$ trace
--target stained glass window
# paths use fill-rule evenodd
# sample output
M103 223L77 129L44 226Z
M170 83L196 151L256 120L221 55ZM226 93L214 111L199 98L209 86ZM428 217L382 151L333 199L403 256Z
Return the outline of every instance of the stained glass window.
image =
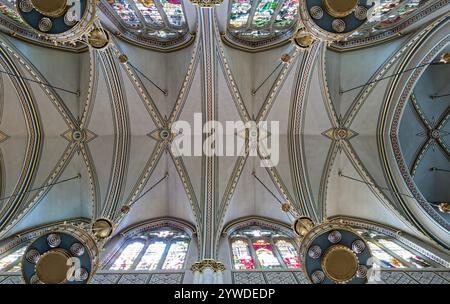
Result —
M387 268L405 268L405 265L404 265L397 259L392 256L376 245L372 242L368 242L368 244L374 257L375 257L383 264L380 266L383 266Z
M114 270L129 270L138 256L144 246L145 245L141 242L136 241L126 246L122 253L120 255L115 261L111 268L109 269Z
M268 242L264 240L257 240L257 241L253 243L253 246L258 259L260 264L263 269L267 269L280 268L281 266L280 262L278 260L275 256L272 250L272 245Z
M134 10L132 6L125 0L108 0L108 2L112 7L120 18L129 26L133 27L142 26L142 24L140 20Z
M231 7L230 18L230 19L229 23L231 27L238 28L243 27L247 24L249 17L250 12L252 7L253 1L249 0L233 0Z
M431 267L431 265L424 260L424 259L417 255L416 255L395 243L389 240L380 239L379 242L381 244L394 253L399 256L403 259L413 264L418 268Z
M172 243L169 250L163 266L162 268L164 269L177 270L184 268L183 267L187 252L189 243L186 241L179 241Z
M286 0L282 7L281 8L275 19L274 26L280 28L284 28L292 25L297 17L299 1L297 0Z
M136 268L136 270L153 270L157 268L163 254L167 245L163 242L155 242L150 244L145 252Z
M369 17L369 21L378 21L382 20L384 21L388 21L388 23L393 23L403 16L412 12L417 9L421 5L428 1L418 0L374 0L375 5L371 15Z
M436 263L423 256L416 252L394 238L376 231L361 229L357 229L357 231L361 236L367 240L373 255L381 262L381 266L387 268L423 268L437 266Z
M368 22L359 30L351 35L351 37L362 37L375 35L395 26L413 14L419 8L431 0L374 0L375 5L368 16Z
M250 226L236 231L231 235L231 252L234 269L242 270L249 269L261 269L300 268L300 261L298 252L294 242L285 234L279 231L263 227L255 226Z
M16 11L14 8L15 8L16 4L15 0L10 0L6 1L3 1L9 3L9 6L8 4L4 4L0 2L0 14L1 12L4 16L5 15L14 21L20 23L20 24L24 24L20 16Z
M164 10L171 25L179 27L183 26L185 22L181 0L160 0Z
M26 245L8 254L2 258L0 260L0 271L3 272L7 271L10 272L16 272L20 270L20 267L21 259L26 249Z
M113 259L106 264L105 268L111 270L127 270L148 271L160 269L171 270L179 270L184 268L185 261L189 246L189 237L185 232L177 230L174 228L157 228L145 230L141 232L125 242L126 245L115 254L117 258Z
M107 0L111 7L122 21L127 25L127 30L137 35L169 40L179 37L187 32L187 25L185 19L182 0Z
M276 36L280 36L291 30L293 30L298 19L298 10L299 0L233 0L230 6L228 26L231 34L236 37L249 41L258 41L271 38Z
M300 268L300 260L297 251L291 242L284 240L277 240L275 243L281 256L282 256L284 262L288 268Z
M151 24L153 23L158 25L159 26L163 24L163 21L153 0L147 0L143 1L139 0L134 0L134 2L136 6L144 18L146 22Z
M247 242L243 240L234 240L231 245L232 247L232 251L234 268L237 269L254 269L255 267L254 261L251 255L249 247Z
M271 21L273 15L278 5L278 1L276 0L261 0L257 6L255 14L253 18L253 25L257 27L263 27L269 25Z

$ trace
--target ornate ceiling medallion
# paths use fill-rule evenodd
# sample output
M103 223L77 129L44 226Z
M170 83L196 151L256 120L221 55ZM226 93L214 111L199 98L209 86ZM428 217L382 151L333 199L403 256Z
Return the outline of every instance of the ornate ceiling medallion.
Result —
M367 0L307 0L300 1L299 8L301 22L308 32L316 39L332 42L342 40L350 35L367 21L367 12L375 4L367 4Z
M27 284L85 284L89 282L96 271L98 266L99 249L96 242L91 234L82 228L74 225L63 224L56 228L48 234L41 236L34 240L28 247L22 259L22 274L24 279Z
M162 129L157 129L148 134L148 136L158 141L170 141L174 139L178 134L174 133L169 129L171 128L160 128Z
M351 229L343 224L326 222L316 226L310 226L300 225L301 231L296 230L297 222L303 218L299 218L294 226L294 231L303 237L300 248L300 256L306 277L314 284L341 284L345 283L356 284L365 284L368 280L367 275L369 270L373 266L369 263L372 255L364 239Z
M94 22L97 2L97 0L19 0L16 2L17 10L21 16L23 21L27 24L39 34L56 43L65 43L72 42L81 38L89 32Z
M330 128L321 134L333 140L339 141L348 140L358 135L359 134L349 129L341 127L336 127L338 128Z

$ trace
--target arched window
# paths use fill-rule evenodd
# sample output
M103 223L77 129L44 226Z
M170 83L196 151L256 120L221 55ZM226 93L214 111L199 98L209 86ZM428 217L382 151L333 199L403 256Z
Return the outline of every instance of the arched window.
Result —
M110 270L125 270L148 271L161 269L164 270L178 270L184 268L187 253L190 241L189 236L184 232L171 227L164 227L140 232L124 242L120 249L114 255L112 259L108 262L104 268Z
M27 246L26 245L22 245L17 248L8 251L7 253L0 257L0 272L16 272L20 271L21 267L21 263L22 257L25 251Z
M359 228L355 229L362 237L366 239L373 255L375 257L380 261L381 267L388 268L418 268L443 267L413 249L408 247L394 238L376 231Z
M250 226L233 232L230 237L232 261L234 269L276 269L289 268L291 269L300 268L300 262L297 247L291 238L280 231L258 226Z
M430 0L373 0L375 5L368 16L368 22L357 31L350 36L352 38L373 36L389 29L397 25L415 13L420 8L426 4Z
M127 30L133 32L138 35L168 40L177 38L183 35L187 32L187 25L184 13L183 5L181 0L108 0L109 6L115 13Z
M228 25L231 34L236 37L245 40L258 40L275 37L284 33L293 27L297 21L298 13L298 0L231 0Z

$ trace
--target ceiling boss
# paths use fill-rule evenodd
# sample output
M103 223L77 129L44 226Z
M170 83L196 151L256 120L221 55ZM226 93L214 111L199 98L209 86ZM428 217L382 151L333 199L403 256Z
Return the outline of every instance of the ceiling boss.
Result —
M374 259L366 240L350 227L340 222L324 220L322 223L316 223L309 217L296 215L292 228L298 237L298 241L300 244L300 258L304 274L312 284L367 284L371 279L376 280L376 267L374 267ZM284 212L294 211L287 208L287 204L283 204L282 208Z
M373 258L369 247L364 239L349 227L337 222L330 222L326 221L317 225L309 218L304 216L298 218L294 223L293 228L294 232L301 238L300 253L300 257L303 266L302 268L307 278L314 284L364 284L368 282L370 276L373 271Z
M99 267L99 254L106 242L111 236L115 227L114 223L108 219L104 218L98 218L86 227L84 224L76 225L72 225L66 224L60 225L48 233L37 238L28 246L22 260L22 276L27 284L88 284Z
M52 41L56 44L72 43L83 38L82 37L89 34L94 25L96 17L96 10L97 0L20 0L16 2L17 10L21 16L24 22L28 24L40 36Z
M85 284L89 282L94 274L98 266L99 248L94 236L80 226L70 225L65 224L58 227L49 233L34 240L28 247L22 259L22 275L26 284Z
M354 32L366 22L370 10L375 4L365 0L306 0L299 3L300 26L291 39L298 48L307 49L313 44L315 40L321 40L329 42L344 40Z

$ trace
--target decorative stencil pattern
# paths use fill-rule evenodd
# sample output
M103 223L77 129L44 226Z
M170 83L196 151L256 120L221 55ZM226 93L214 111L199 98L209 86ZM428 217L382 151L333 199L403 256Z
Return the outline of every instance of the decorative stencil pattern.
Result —
M119 279L118 284L144 284L148 281L149 277L149 275L147 274L125 274Z
M183 281L183 273L174 273L166 274L160 273L162 274L156 274L152 275L151 280L150 278L149 284L181 284Z
M301 271L282 271L278 272L270 271L237 271L232 273L232 279L234 284L309 284L309 282ZM377 284L450 284L450 271L395 271L383 270L381 273L381 281L377 282Z
M91 284L183 284L184 273L115 273L108 273L100 272L95 275ZM234 271L232 274L232 284L309 284L302 271ZM376 282L379 284L450 284L450 270L440 271L395 271L383 270L381 273L381 282ZM20 274L17 273L13 274L4 273L0 275L0 284L24 284Z
M15 275L13 276L0 276L0 284L24 284L24 282L21 276L19 275Z
M265 274L266 282L269 284L297 284L297 282L294 277L293 273L289 272L268 272L266 273Z
M266 283L262 272L235 272L233 273L232 274L232 279L234 284L264 284Z
M91 282L91 284L116 284L121 275L117 274L98 274L96 275L95 275Z

